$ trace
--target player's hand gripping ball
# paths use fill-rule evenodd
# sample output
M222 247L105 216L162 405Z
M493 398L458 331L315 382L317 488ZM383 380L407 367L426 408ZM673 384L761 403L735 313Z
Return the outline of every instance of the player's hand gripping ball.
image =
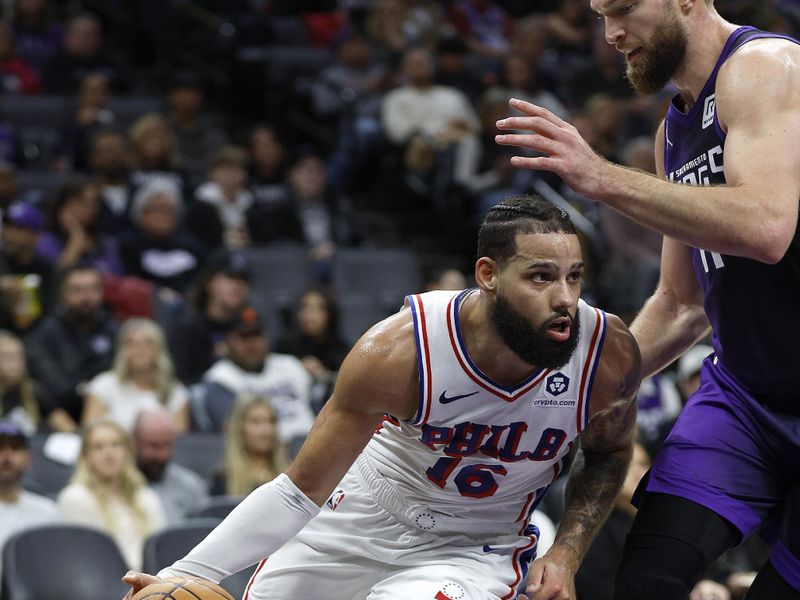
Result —
M220 586L212 582L203 579L195 578L171 577L156 582L142 589L134 595L132 600L234 600L230 593Z

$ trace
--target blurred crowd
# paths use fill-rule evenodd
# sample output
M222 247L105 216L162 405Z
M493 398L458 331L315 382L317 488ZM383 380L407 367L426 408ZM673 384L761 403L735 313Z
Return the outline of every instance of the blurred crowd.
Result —
M113 532L131 566L137 566L144 536L186 515L188 499L214 494L241 496L282 471L294 455L331 389L339 366L357 334L343 329L334 264L342 250L402 246L414 252L428 289L470 286L474 231L489 207L508 195L536 191L575 213L590 267L585 293L596 304L629 320L655 286L659 271L660 237L572 192L553 175L514 170L509 161L515 150L494 144L495 121L508 115L511 96L533 102L572 122L599 153L634 168L654 173L653 134L674 89L648 98L636 97L625 81L623 57L609 44L587 0L273 0L0 0L0 419L0 453L26 448L30 436L58 433L82 436L73 479L58 497L64 516ZM680 408L707 348L700 347L669 373L645 381L640 394L641 464L654 452ZM252 256L279 245L301 249L312 275L308 285L275 315L269 289L254 294ZM791 35L800 31L800 8L789 0L716 0L717 9L728 19ZM201 477L168 461L175 438L198 431L225 434L225 455ZM0 463L0 522L6 523L16 486L28 464L4 458ZM618 544L631 519L629 507L609 522L619 528L603 543ZM715 575L730 599L742 591L728 580L738 566ZM603 549L588 568L617 556ZM609 597L584 590L582 600ZM558 522L557 501L548 516Z

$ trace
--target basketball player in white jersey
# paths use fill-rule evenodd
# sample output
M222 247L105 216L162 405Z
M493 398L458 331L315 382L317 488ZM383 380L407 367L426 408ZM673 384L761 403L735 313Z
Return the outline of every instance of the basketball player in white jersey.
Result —
M636 412L634 397L640 378L639 351L622 320L587 305L580 297L583 263L578 237L566 214L538 197L519 197L495 205L481 227L475 274L477 288L459 292L441 291L409 296L401 311L372 327L357 343L343 363L332 397L321 412L295 462L286 473L253 492L201 544L158 576L195 575L217 582L231 573L261 561L245 593L246 600L419 600L514 599L527 575L526 597L537 600L575 600L573 578L582 557L617 496L629 462ZM527 570L536 553L536 531L528 520L580 434L580 446L566 490L566 510L553 547ZM132 571L123 578L136 592L156 578Z

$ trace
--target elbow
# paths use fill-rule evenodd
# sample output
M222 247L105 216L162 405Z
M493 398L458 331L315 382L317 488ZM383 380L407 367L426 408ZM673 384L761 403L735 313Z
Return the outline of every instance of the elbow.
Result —
M772 226L766 226L762 232L759 242L753 250L752 258L761 262L771 265L776 264L781 261L788 251L795 236L796 228L787 226L787 223L777 223Z

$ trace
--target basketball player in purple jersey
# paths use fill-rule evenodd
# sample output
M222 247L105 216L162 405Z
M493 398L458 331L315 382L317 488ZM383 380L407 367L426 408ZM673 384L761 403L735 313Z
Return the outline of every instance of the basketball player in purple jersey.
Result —
M716 11L712 0L591 0L592 7L604 21L607 41L626 56L628 79L640 93L658 92L671 78L678 89L656 137L656 162L662 179L610 163L591 149L572 126L540 107L513 99L510 104L527 116L501 120L497 127L524 133L499 135L496 142L539 151L543 156L512 158L517 167L553 171L578 192L603 203L664 234L661 281L631 327L642 351L645 375L661 370L711 331L714 353L705 360L699 389L686 406L642 487L639 515L630 534L617 579L616 599L684 599L707 567L723 550L759 530L772 546L771 556L749 592L748 598L781 599L800 598L800 316L800 241L797 228L800 191L800 45L793 39L727 23Z

